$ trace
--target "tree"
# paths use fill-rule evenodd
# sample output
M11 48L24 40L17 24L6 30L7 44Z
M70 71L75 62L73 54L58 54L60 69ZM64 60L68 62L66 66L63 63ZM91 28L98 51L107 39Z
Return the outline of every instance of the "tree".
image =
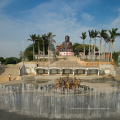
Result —
M120 33L117 33L118 28L114 28L116 29L112 28L112 30L109 30L111 41L112 45L111 46L111 59L112 61L112 56L113 46L113 42L115 42L115 37L120 36Z
M118 52L113 52L113 59L116 64L117 64L118 60L118 56L119 56Z
M43 55L45 55L45 43L47 39L47 35L45 34L43 34L41 38L41 39L43 42Z
M98 31L96 29L93 33L93 38L95 38L94 49L94 61L95 59L95 51L96 41L96 37L100 37L98 35Z
M33 45L32 44L30 45L25 49L24 54L27 59L31 61L32 59L33 61Z
M106 35L104 37L105 44L104 45L104 61L106 59L105 52L106 47L106 43L110 42L108 40L109 36L106 32Z
M10 57L5 59L5 64L16 64L21 61L20 60L20 59L15 57Z
M35 40L36 41L38 42L38 55L40 55L40 45L39 45L41 40L40 35L39 33Z
M36 34L32 34L31 36L30 34L30 38L32 38L27 40L33 41L33 62L34 60L34 43L37 37L36 38Z
M48 56L49 54L49 50L51 50L52 46L50 45L54 45L52 44L57 42L53 39L56 35L53 35L52 32L49 32L47 35L48 42L47 40L48 44Z
M108 36L107 41L109 44L109 48L108 59L108 63L110 60L110 50L111 42L111 38L112 37Z
M81 44L77 43L74 43L73 47L72 45L73 53L74 51L75 55L78 55L78 50L76 50L76 46L77 47ZM80 52L81 52L81 51L80 50Z
M26 58L30 61L33 60L33 44L32 44L28 46L27 47L24 52L25 58ZM38 52L38 43L36 41L34 45L35 54L39 53ZM41 52L43 49L43 41L40 41L40 44L39 44ZM47 45L48 47L47 43L46 41L45 46L46 44L45 49L46 47L45 51L46 55L48 51L46 50L48 50ZM55 50L54 45L52 43L50 49L53 50Z
M2 65L5 61L6 60L2 57L0 57L0 61Z
M81 37L79 38L83 39L84 51L84 60L85 58L85 45L84 41L86 38L87 37L86 32L83 32Z
M90 39L89 42L89 61L90 59L90 50L91 42L91 38L93 38L94 32L93 30L89 31L91 30L88 30Z
M101 46L102 38L106 39L105 38L107 37L107 32L106 34L107 30L103 30L102 28L101 33L99 30L100 37L101 39L100 39L99 52L99 62L100 60L100 56L101 50Z
M73 53L74 51L75 55L78 55L78 51L81 52L83 52L84 50L84 45L76 43L73 43L75 44L71 47L73 47ZM87 44L85 44L85 49L86 47L85 52L85 54L88 55L89 51L89 45ZM98 51L98 47L95 47L95 50Z

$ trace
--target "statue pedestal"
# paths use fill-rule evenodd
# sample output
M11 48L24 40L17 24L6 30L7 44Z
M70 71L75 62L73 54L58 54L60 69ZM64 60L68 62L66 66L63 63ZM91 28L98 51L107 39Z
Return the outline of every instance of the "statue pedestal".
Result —
M62 55L69 56L74 56L74 52L61 52L60 51L59 56L64 56Z

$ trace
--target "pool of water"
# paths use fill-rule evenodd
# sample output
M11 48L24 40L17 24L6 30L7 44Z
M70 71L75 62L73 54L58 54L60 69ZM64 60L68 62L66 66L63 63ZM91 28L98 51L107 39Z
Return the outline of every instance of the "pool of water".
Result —
M115 117L120 118L120 87L117 87L120 83L115 81L112 79L107 79L107 81L103 82L104 84L111 83L110 86L112 86L107 88L97 87L93 89L89 89L89 92L85 93L87 92L84 90L79 94L72 94L68 92L64 92L64 94L60 94L57 90L51 91L50 91L52 87L50 88L48 86L50 85L42 86L41 86L37 84L26 83L17 85L12 85L4 86L0 85L0 108L9 112L14 112L21 115L28 115L32 117L45 118L49 118L54 119L52 118L67 119L74 119L72 118L80 119L84 118L88 119L103 118L111 118L109 117L117 118ZM92 80L91 83L95 83L96 80ZM92 88L92 84L88 87ZM46 89L46 86L49 88L49 89ZM41 90L41 87L45 88ZM90 83L90 82L91 81L87 82Z

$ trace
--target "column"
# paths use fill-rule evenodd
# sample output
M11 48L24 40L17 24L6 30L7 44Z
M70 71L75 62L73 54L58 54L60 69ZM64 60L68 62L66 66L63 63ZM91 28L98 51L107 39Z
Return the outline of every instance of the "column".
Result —
M85 75L87 75L88 67L85 71Z
M73 77L74 75L74 68L73 70Z
M60 69L60 73L62 76L62 69Z
M98 76L99 74L99 68L98 70Z
M50 70L48 68L48 76L50 74Z

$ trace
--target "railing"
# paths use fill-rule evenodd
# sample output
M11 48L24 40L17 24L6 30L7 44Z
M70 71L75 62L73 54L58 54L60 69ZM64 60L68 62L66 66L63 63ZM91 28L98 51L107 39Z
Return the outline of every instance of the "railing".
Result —
M48 55L34 55L35 59L48 58ZM53 58L53 56L49 56L49 58Z
M116 71L111 63L111 68L114 78L116 75Z
M81 58L77 58L77 61L80 65L85 66L92 66L96 67L100 65L98 64L109 65L113 63L111 62L86 62L79 59Z
M116 75L116 71L113 66L112 64L100 64L99 67L99 69L110 69L111 70L110 73L112 75L115 77Z

